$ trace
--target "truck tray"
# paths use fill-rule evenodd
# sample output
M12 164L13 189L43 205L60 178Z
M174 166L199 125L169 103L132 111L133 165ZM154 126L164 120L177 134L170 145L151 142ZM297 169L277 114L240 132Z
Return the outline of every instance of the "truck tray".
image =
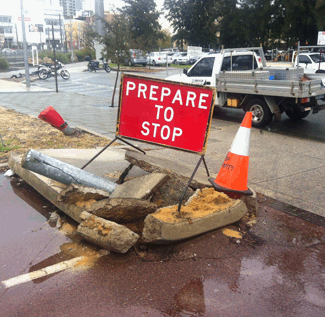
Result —
M321 84L321 80L300 81L276 80L260 80L237 78L217 78L216 83L216 87L218 92L249 94L284 97L301 98L314 97L325 93L325 86L323 89Z

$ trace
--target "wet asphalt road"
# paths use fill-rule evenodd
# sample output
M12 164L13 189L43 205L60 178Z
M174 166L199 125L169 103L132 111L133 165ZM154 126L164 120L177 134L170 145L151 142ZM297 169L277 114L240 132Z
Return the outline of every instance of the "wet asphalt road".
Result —
M104 71L91 72L83 71L84 72L73 73L68 81L64 80L60 77L58 77L59 92L78 93L90 96L105 98L111 101L116 75L115 71L108 73ZM266 129L274 133L293 136L325 142L325 109L316 114L311 113L303 120L294 122L287 117L285 113L283 114L280 122L274 122ZM244 111L236 109L215 107L214 118L224 120L228 122L235 122L240 124L244 116ZM158 67L155 72L149 73L133 72L141 76L147 76L164 79L169 76L182 73L183 69L171 67L168 71L165 67ZM32 85L38 86L51 89L55 89L55 80L53 77L44 81L40 80L36 81ZM115 101L116 107L118 104L119 81L118 81ZM140 71L143 68L139 67Z
M125 254L110 254L52 275L7 288L0 284L0 316L189 316L325 316L325 229L267 206L261 196L258 221L242 240L226 237L220 229L177 244L166 246L139 246ZM78 238L74 231L74 223L65 219L61 229L48 225L47 220L54 208L29 186L25 182L15 178L8 178L0 174L1 219L0 226L0 277L1 281L43 268L81 255L99 251ZM239 223L228 227L239 231Z

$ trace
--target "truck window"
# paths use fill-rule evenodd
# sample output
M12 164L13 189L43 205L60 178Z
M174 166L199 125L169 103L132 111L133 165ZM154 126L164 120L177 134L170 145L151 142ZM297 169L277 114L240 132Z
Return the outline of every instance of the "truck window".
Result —
M303 55L299 55L299 63L304 63L308 64L306 63L310 64L311 62L310 58L307 56Z
M191 70L188 74L189 77L211 77L212 75L213 68L215 59L215 57L209 57L205 58L202 58Z
M325 56L324 54L316 53L314 54L310 54L310 58L316 63L323 62L325 61ZM300 56L299 58L301 58Z
M221 69L221 71L229 71L233 70L234 71L247 70L251 70L253 69L252 64L253 59L252 55L241 55L239 56L232 56L232 69L231 66L231 56L224 57ZM257 61L256 63L256 59L254 56L254 69L258 68Z

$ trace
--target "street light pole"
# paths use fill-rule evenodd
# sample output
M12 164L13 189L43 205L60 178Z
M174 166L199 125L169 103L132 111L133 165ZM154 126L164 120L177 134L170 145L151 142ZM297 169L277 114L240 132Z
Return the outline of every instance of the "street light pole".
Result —
M58 93L58 89L57 74L57 70L56 55L55 46L54 29L54 24L52 20L52 42L54 58L55 74L55 79L56 89L56 93Z
M30 83L29 70L28 61L27 50L26 35L25 28L24 13L23 4L23 0L20 0L21 12L22 29L23 39L24 60L25 71L26 83L26 87L29 88L30 88Z
M72 32L72 28L71 15L70 17L70 29L71 27L70 34L70 38L71 54L71 62L75 61L74 60L73 51L73 43Z

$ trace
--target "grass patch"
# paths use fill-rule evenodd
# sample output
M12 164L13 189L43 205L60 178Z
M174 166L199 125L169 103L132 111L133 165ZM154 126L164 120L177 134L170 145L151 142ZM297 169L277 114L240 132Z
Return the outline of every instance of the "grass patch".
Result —
M188 69L193 65L181 65L171 64L172 67L179 68L184 68Z
M0 144L0 153L5 153L10 151L14 149L19 149L19 146L15 146L11 147L7 145L4 145Z

